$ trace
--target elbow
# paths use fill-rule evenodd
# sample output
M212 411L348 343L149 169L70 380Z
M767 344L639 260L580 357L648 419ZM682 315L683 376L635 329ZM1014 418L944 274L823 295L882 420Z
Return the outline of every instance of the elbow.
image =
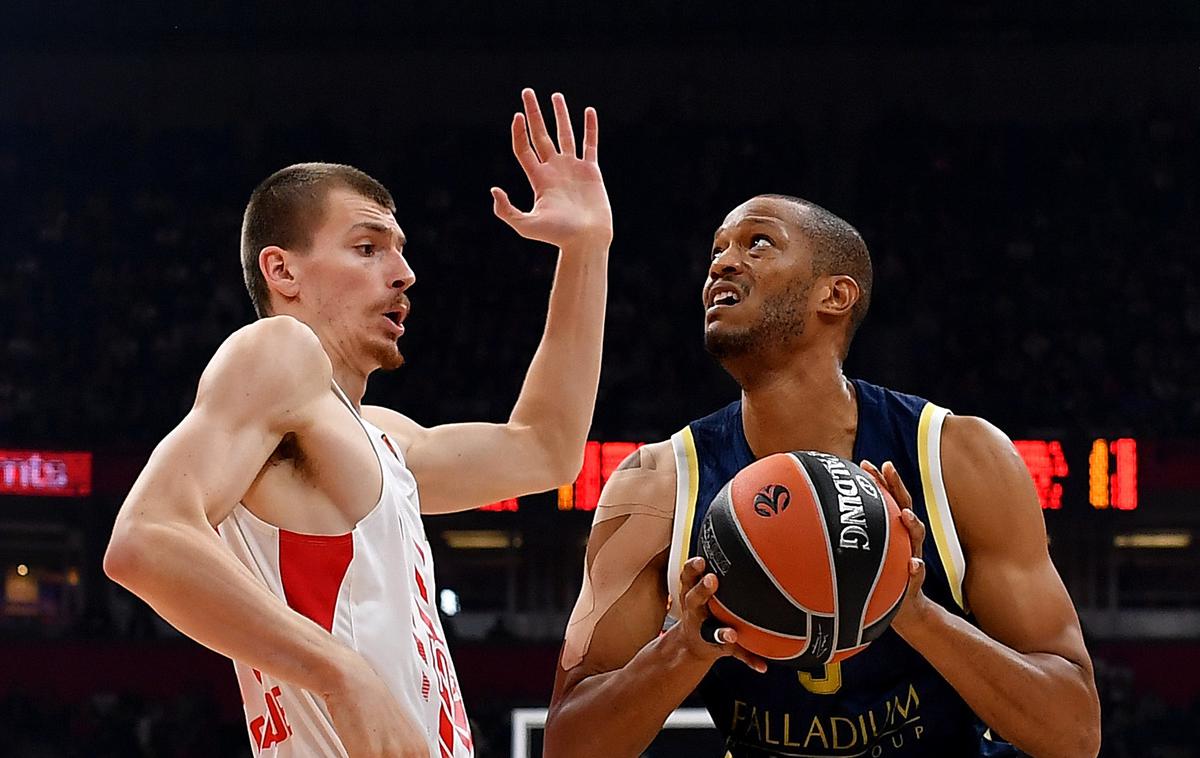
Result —
M1063 732L1063 741L1059 743L1060 749L1053 752L1052 755L1060 755L1064 758L1096 758L1100 751L1102 738L1101 731L1101 711L1098 696L1094 685L1086 685L1088 691L1086 697L1086 705L1076 712L1078 720L1074 723L1072 728Z
M550 477L552 481L550 488L554 488L573 483L579 475L584 463L584 449L580 446L577 450L565 453L560 453L550 466Z
M128 522L119 520L115 528L103 558L103 571L109 579L131 591L136 591L134 586L140 577L145 577L149 566L148 556L150 551L148 544L149 540L144 528Z
M1074 734L1073 744L1064 747L1064 751L1053 755L1059 755L1063 758L1095 758L1099 755L1101 744L1101 738L1099 725L1090 725L1078 731Z
M103 569L106 576L117 584L128 587L129 582L138 572L137 567L140 562L136 543L131 539L127 533L119 534L114 532L103 557Z
M586 444L586 439L566 439L561 435L542 434L536 438L536 458L540 464L535 469L540 473L535 491L543 491L557 488L564 485L573 483L583 468Z

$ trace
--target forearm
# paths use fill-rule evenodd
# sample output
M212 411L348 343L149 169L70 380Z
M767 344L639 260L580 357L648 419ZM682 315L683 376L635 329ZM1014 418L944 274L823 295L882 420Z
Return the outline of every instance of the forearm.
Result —
M568 458L563 467L572 469L566 476L574 475L591 423L599 380L607 286L608 240L602 236L598 241L563 250L560 254L543 336L529 368L520 394L510 418L511 422L530 428L551 456Z
M293 611L238 562L207 524L148 522L132 523L127 519L118 523L104 563L109 576L151 605L166 620L185 635L226 656L318 694L326 694L339 684L340 666L350 651L315 623Z
M640 755L660 731L666 718L693 692L712 664L690 656L683 645L675 643L671 630L647 645L622 668L586 678L560 696L551 704L545 732L545 754L554 758L617 758Z
M995 640L965 620L930 602L913 622L895 629L903 639L926 658L988 726L1021 749L1039 758L1058 756L1073 758L1094 755L1098 749L1099 709L1091 672L1061 656L1048 653L1020 653Z

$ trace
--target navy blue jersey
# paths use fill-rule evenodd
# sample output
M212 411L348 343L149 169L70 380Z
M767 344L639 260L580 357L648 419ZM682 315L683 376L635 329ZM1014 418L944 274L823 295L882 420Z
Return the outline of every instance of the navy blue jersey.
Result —
M762 675L730 657L717 661L698 689L733 758L765 758L769 756L907 758L917 756L1015 756L1021 753L993 736L943 677L920 655L889 629L865 650L844 661L806 672L774 664ZM940 471L941 428L948 411L924 400L855 380L859 416L852 460L892 461L913 496L913 509L927 526L925 594L957 615L971 619L961 597L965 563L954 526ZM700 524L714 495L739 471L755 459L745 437L740 400L711 415L694 422L672 438L679 475L670 568L671 596L678 601L678 573L687 557L698 555L697 538Z

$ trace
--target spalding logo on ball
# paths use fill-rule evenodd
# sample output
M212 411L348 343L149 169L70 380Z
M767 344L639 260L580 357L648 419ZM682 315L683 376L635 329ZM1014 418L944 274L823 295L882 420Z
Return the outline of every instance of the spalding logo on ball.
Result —
M770 455L744 468L716 495L701 525L699 547L709 569L719 575L719 589L708 605L713 617L738 631L738 644L769 660L805 669L843 660L860 651L884 631L899 608L907 587L910 542L895 501L871 476L852 462L826 453L805 451Z

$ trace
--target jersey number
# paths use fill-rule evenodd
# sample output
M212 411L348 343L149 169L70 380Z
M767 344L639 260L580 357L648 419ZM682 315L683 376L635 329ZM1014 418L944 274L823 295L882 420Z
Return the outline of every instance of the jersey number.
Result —
M840 661L825 665L821 676L816 676L808 672L802 671L797 673L800 684L811 693L821 695L828 695L836 693L842 687L842 677Z

